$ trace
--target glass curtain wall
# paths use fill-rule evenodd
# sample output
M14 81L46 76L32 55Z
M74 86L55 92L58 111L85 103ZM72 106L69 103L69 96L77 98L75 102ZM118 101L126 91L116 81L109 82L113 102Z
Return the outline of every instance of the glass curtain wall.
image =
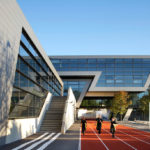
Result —
M57 71L102 71L102 73L98 81L96 86L99 87L143 87L145 84L149 74L150 74L150 58L92 58L66 59L64 58L60 59L50 58L53 63Z
M43 58L38 51L33 43L24 30L23 31L20 43L18 59L16 68L16 72L15 77L13 89L11 101L10 115L8 116L11 118L21 118L32 117L36 117L38 116L40 112L48 92L49 91L54 95L58 96L62 94L61 93L62 88L60 84L51 70L46 63Z
M87 81L76 79L70 79L66 80L68 79L63 79L64 87L64 96L67 96L69 87L71 87L76 98L77 101L78 99L79 98L81 93L85 87L85 86L87 82Z
M81 108L90 108L88 109L97 108L110 108L112 99L112 97L103 98L97 97L84 97L84 98L81 104Z

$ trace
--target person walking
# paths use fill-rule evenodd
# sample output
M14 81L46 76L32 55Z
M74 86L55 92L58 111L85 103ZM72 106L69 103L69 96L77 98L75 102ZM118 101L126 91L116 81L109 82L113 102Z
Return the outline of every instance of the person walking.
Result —
M96 120L97 121L97 125L96 130L97 128L99 135L101 132L102 124L103 120L100 115Z
M81 123L82 127L82 131L83 135L85 134L87 123L85 117L82 117Z
M117 124L116 119L115 117L112 117L111 121L110 130L111 134L112 132L112 137L114 138L115 137L115 133Z

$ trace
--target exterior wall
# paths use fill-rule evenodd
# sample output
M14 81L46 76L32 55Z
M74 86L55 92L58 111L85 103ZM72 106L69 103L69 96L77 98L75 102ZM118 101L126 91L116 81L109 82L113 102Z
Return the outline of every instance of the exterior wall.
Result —
M25 29L35 45L38 49L42 56L57 78L59 82L63 85L63 83L52 64L49 60L48 56L46 54L40 44L34 33L23 14L16 1L17 0L1 0L0 3L0 21L1 19L0 26L0 57L1 55L0 62L0 86L1 84L0 91L0 144L4 144L6 139L5 136L7 133L7 122L10 105L10 101L12 93L13 83L15 74L17 58L19 49L21 33L22 31L22 27Z
M61 130L61 131L64 135L66 132L71 126L75 121L76 109L76 101L75 97L71 88L69 88L68 93L67 99L66 102L63 116L63 120Z
M6 144L25 138L28 136L29 136L37 132L38 131L39 131L42 121L46 111L47 111L50 104L52 98L52 94L50 93L48 93L47 97L44 104L40 114L38 118L33 118L21 119L9 120L8 122L7 135L5 143Z
M10 105L10 101L12 89L12 86L14 78L16 66L18 51L20 38L21 32L21 25L20 21L22 17L22 14L19 18L18 14L22 13L21 12L16 3L15 0L1 0L0 3L0 16L1 20L0 29L0 57L1 55L0 64L0 86L1 84L0 93L0 135L4 138L1 138L0 144L4 143L5 141L5 136L7 133L7 121Z

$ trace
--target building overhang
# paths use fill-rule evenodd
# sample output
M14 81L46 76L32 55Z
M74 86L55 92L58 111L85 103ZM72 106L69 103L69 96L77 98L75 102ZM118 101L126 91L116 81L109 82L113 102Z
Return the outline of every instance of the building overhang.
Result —
M58 72L60 76L70 76L75 77L73 76L81 77L85 76L86 77L92 77L93 79L88 91L91 92L97 92L101 91L102 92L107 92L105 91L110 92L124 91L131 92L142 92L147 90L150 84L150 75L149 75L145 84L144 87L97 87L96 85L102 73L102 71L60 71Z
M87 92L85 96L86 97L114 97L114 96L116 92Z

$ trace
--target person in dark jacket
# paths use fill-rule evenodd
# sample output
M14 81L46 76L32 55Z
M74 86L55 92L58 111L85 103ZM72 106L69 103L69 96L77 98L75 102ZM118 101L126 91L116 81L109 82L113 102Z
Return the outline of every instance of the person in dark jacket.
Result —
M111 121L110 130L111 134L112 132L112 136L114 139L115 135L116 127L117 123L116 122L116 118L114 117L112 117Z
M81 121L82 129L83 136L85 133L86 129L86 125L87 123L85 117L83 117Z
M100 115L96 120L97 121L97 125L96 130L97 128L99 135L101 132L102 124L103 120Z

